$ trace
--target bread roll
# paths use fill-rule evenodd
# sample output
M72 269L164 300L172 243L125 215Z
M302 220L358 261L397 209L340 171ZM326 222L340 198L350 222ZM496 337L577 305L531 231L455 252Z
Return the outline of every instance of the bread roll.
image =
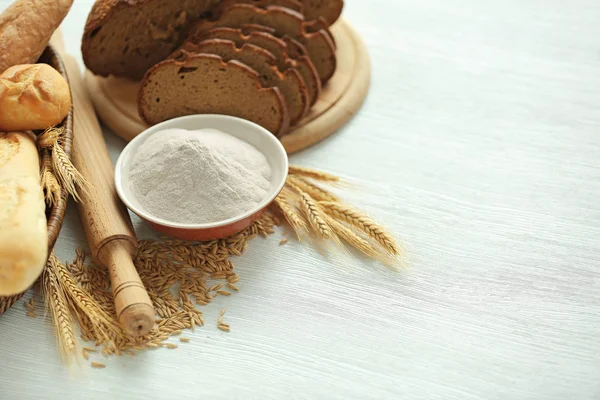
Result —
M46 47L53 33L59 26L71 8L73 0L15 0L0 16L0 73L12 66L22 64L27 64L36 62Z
M48 249L45 207L42 190L40 183L39 158L35 142L28 133L0 133L0 296L8 296L20 293L30 287L40 275L46 262Z
M14 131L41 130L59 124L67 115L71 106L71 98L69 86L61 74L49 65L45 64L25 64L11 67L0 75L0 130L5 132Z

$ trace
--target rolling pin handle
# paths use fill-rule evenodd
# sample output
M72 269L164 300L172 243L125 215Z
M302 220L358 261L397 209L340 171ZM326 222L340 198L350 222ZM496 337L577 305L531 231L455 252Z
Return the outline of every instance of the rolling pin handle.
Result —
M111 279L113 295L117 317L121 326L127 334L134 336L143 336L150 332L154 326L155 312L147 292L133 264L130 244L123 240L113 240L102 246L99 255L100 260L107 266Z

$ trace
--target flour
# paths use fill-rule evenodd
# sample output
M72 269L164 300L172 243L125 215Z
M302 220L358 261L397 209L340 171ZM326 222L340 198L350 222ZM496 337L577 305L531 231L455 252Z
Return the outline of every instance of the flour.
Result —
M217 222L236 217L255 208L267 197L270 187L271 169L264 155L251 145L224 132L207 129L195 131L171 129L154 134L141 145L133 160L129 175L131 187L135 196L144 209L154 216L171 222L191 224Z

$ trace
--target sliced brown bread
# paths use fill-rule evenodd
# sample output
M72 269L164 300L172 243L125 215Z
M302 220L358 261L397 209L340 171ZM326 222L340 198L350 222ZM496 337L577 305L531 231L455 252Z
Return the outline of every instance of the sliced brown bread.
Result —
M329 25L333 25L337 20L341 14L344 6L344 0L301 0L303 4L303 12L307 20L314 20L323 17Z
M247 4L262 8L266 8L270 6L277 6L286 8L299 13L303 15L303 4L298 0L219 0L217 4L211 10L206 16L212 19L216 19L221 15L224 10L233 5L240 4ZM307 32L316 32L322 29L328 34L335 46L335 40L329 29L329 24L323 16L320 16L313 20L309 20L305 17Z
M316 32L307 33L304 26L305 22L302 15L284 7L272 6L263 9L246 4L236 4L224 10L217 20L202 20L196 24L192 31L195 36L215 28L221 27L240 28L245 24L252 23L274 28L276 36L281 37L288 36L304 45L320 77L323 82L329 80L336 70L336 62L335 47L329 35L323 30Z
M297 0L218 0L218 3L212 8L211 12L211 16L216 18L221 14L223 10L235 4L250 4L254 6L262 8L275 5L284 7L288 8L297 12L303 13L303 5L301 1Z
M327 22L328 26L333 24L339 17L343 9L344 4L343 0L220 0L217 6L216 14L231 5L240 3L251 4L260 7L264 7L273 5L286 7L304 14L306 20L314 20L322 18Z
M327 22L322 16L317 19L312 20L305 22L305 28L306 32L311 33L317 32L322 30L328 33L333 43L337 47L334 36L332 35Z
M183 40L189 26L210 8L212 0L97 0L89 15L82 40L82 56L87 67L96 74L104 76L113 75L140 79L149 68L169 55Z
M168 59L152 67L145 75L140 88L138 102L140 117L151 125L176 117L193 114L213 113L231 115L250 120L262 126L279 137L289 129L289 115L279 88L263 88L257 73L245 64L234 60L225 63L218 55L202 54L191 54L183 61Z
M295 125L308 113L309 103L308 93L301 75L293 68L287 68L282 72L277 68L275 56L264 49L251 44L244 44L239 49L233 41L218 39L211 39L196 43L186 43L183 47L186 53L213 54L220 56L224 61L237 60L250 67L258 73L263 87L278 87L283 95L290 114L290 125ZM177 53L172 57L180 58L182 53Z
M241 47L246 43L255 45L265 49L275 56L278 68L283 71L288 68L295 68L299 72L303 79L308 92L309 100L311 106L315 104L321 92L321 83L317 72L309 57L303 55L296 58L290 58L288 51L288 46L286 42L268 33L262 32L250 32L246 35L242 29L228 28L215 28L197 37L187 37L191 42L198 43L204 40L211 39L223 39L233 41L237 47Z

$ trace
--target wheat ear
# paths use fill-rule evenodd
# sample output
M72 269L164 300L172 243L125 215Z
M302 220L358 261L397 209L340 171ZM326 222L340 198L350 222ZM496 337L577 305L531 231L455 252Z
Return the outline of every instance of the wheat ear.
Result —
M309 168L297 166L289 166L289 173L293 175L305 176L319 181L335 182L339 182L340 178L332 174Z
M76 356L76 341L74 331L74 323L65 294L53 270L47 267L44 271L42 285L46 306L50 311L59 346L58 345L63 360L69 362Z
M309 231L307 222L297 210L289 203L288 199L284 194L280 194L275 200L276 205L282 213L286 220L300 239Z
M363 213L348 206L346 206L337 202L321 202L320 204L326 211L331 216L341 221L344 221L366 233L370 237L378 243L390 254L396 256L400 254L400 247L392 237L391 235L384 231L384 229Z
M114 320L88 293L79 287L71 276L65 265L60 262L53 253L49 258L48 264L52 271L57 277L73 307L74 307L77 314L82 313L88 317L92 321L94 321L94 330L101 336L108 338L110 334L119 335L121 330Z
M392 266L397 263L397 260L392 256L386 252L376 250L380 247L371 242L358 234L343 223L338 221L331 216L327 214L328 221L334 232L343 240L351 246L369 257L379 261L385 265Z
M61 126L62 127L52 127L45 130L42 134L38 136L37 141L37 146L41 149L46 149L51 150L55 144L60 142L64 135L65 131L65 127Z
M311 196L314 200L321 201L338 201L339 199L333 194L319 186L311 182L307 179L299 175L288 175L287 181L298 187L303 191Z
M288 182L287 185L291 187L299 196L300 209L303 211L310 225L319 238L326 240L329 239L336 239L336 236L327 222L326 215L318 202L300 188L292 183Z
M80 201L80 193L87 193L89 185L85 178L81 174L73 165L61 146L56 142L52 148L52 161L54 172L62 184L65 189L76 201Z
M51 157L48 150L42 150L41 171L41 183L44 193L45 198L45 202L51 206L57 204L60 199L61 193L61 188L59 184L57 179L52 170L52 162Z

